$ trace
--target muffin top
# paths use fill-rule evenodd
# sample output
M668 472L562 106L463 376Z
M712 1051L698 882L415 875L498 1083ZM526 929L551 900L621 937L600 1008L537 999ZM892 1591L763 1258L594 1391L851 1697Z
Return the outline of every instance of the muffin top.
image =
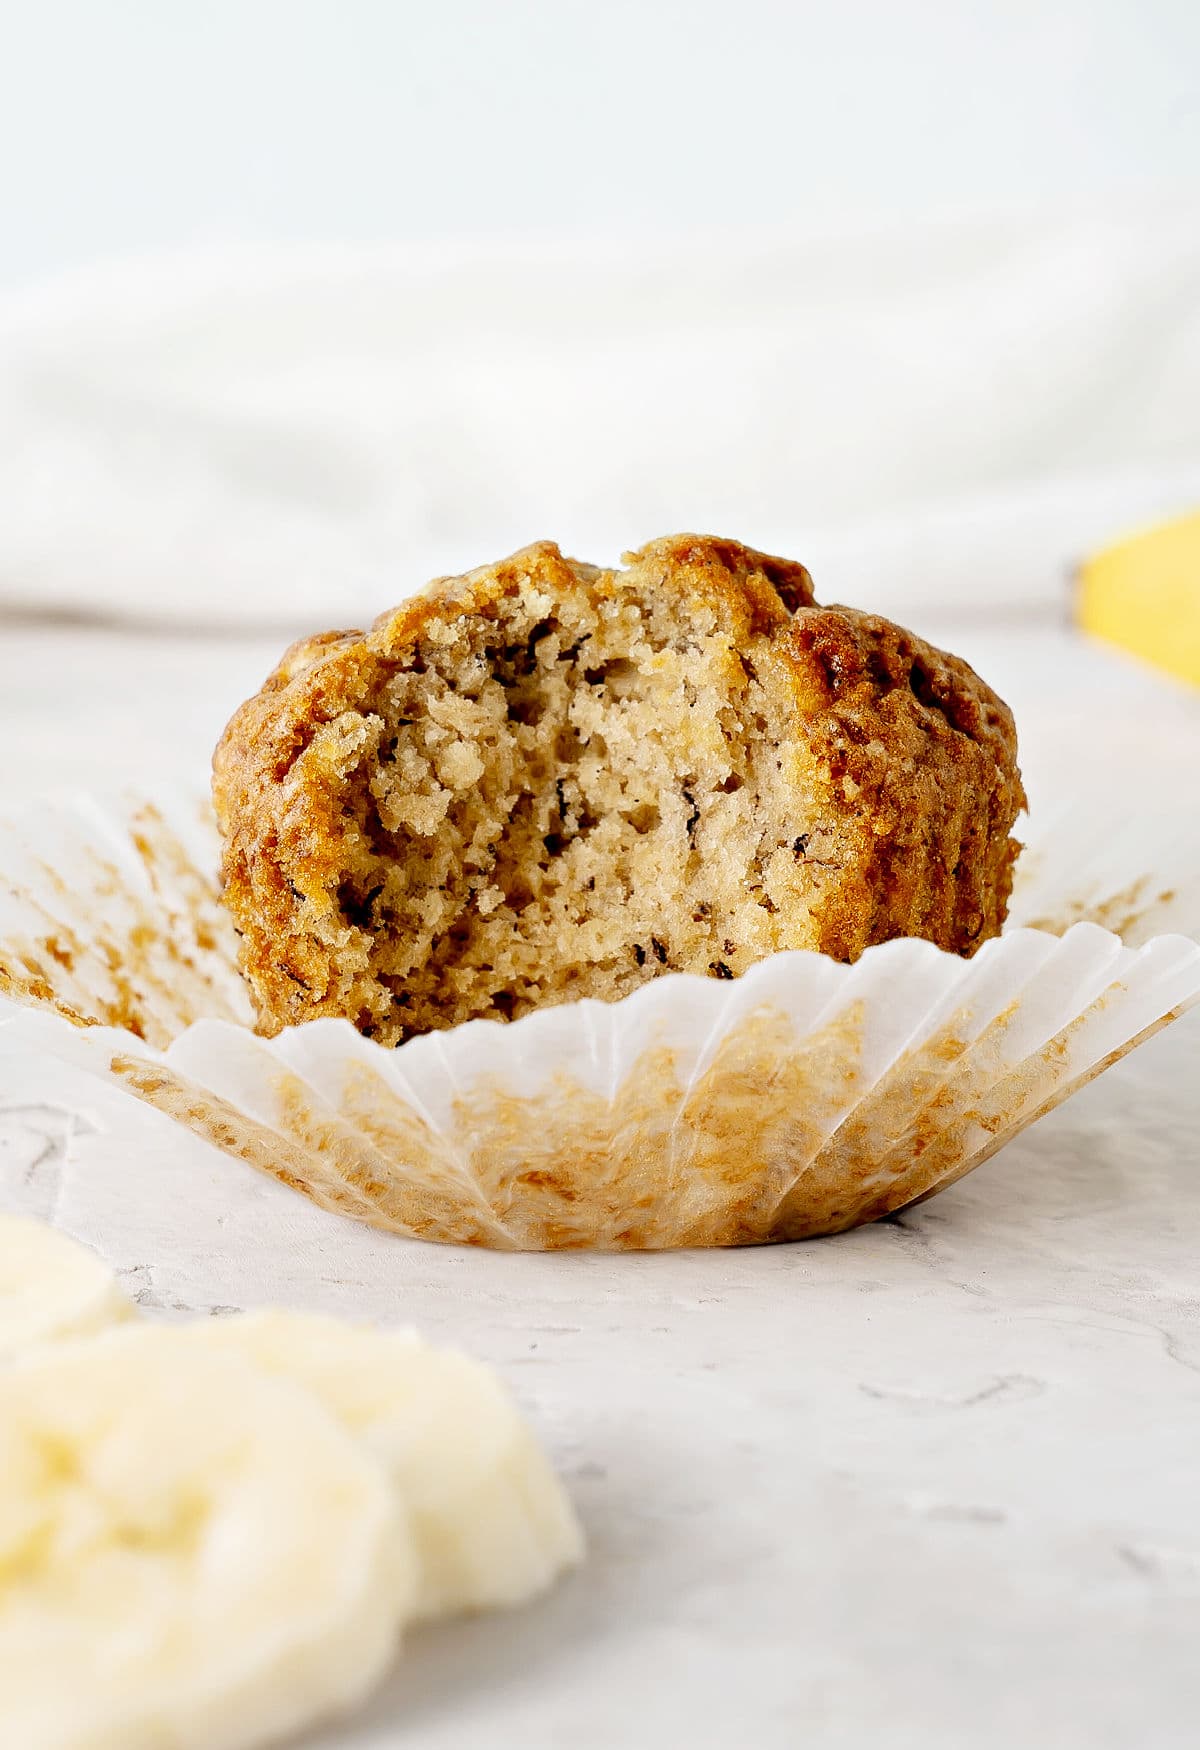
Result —
M580 995L613 999L670 969L732 978L772 951L804 947L851 960L873 942L914 934L966 955L1002 925L1017 847L1008 834L1023 803L1012 713L965 663L875 615L816 604L806 568L720 538L680 535L652 542L610 570L567 559L548 541L461 577L439 579L363 631L328 632L295 643L256 696L235 714L214 756L214 796L224 843L224 898L242 934L242 960L265 1032L318 1015L342 1015L385 1043L480 1015L504 1019Z

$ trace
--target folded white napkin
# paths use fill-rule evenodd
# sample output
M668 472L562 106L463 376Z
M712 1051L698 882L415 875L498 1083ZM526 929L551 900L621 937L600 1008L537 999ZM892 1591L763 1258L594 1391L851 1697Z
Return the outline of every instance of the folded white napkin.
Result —
M1135 522L1200 503L1200 227L1191 208L1108 218L819 240L706 237L669 243L288 250L117 264L0 305L0 607L126 615L178 623L303 625L359 622L437 573L482 563L537 537L601 562L648 537L683 528L726 533L800 556L818 573L819 594L877 605L1019 612L1052 604L1077 553Z

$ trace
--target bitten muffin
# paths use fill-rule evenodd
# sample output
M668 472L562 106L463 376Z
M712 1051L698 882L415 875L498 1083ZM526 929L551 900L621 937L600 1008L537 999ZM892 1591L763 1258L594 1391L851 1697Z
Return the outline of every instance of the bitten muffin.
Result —
M611 571L569 560L547 541L459 578L439 580L363 632L330 632L294 644L260 692L234 715L214 756L214 798L224 844L223 885L263 1033L322 1016L342 1016L384 1044L476 1017L509 1018L575 998L617 999L665 970L733 978L773 951L810 948L846 961L892 936L917 936L966 956L1002 927L1018 847L1009 832L1024 802L1011 712L965 663L868 612L816 605L806 569L726 540L682 534L650 543Z

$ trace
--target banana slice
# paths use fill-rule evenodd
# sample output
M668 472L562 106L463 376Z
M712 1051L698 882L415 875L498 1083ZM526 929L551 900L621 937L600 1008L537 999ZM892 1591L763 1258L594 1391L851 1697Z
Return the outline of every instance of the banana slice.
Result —
M388 1666L416 1580L415 1563L392 1489L380 1468L310 1395L229 1355L186 1344L176 1329L139 1325L37 1350L0 1375L0 1741L21 1750L248 1750L357 1702Z
M91 1252L45 1224L0 1213L0 1360L44 1340L90 1332L132 1317L135 1310L118 1287L111 1271Z
M410 1331L388 1332L297 1312L266 1310L214 1319L188 1329L195 1339L217 1348L234 1349L263 1370L288 1376L311 1391L386 1469L408 1511L421 1574L415 1615L423 1621L466 1610L518 1604L545 1590L561 1572L582 1559L583 1533L566 1493L502 1384L490 1370L460 1353L429 1348Z

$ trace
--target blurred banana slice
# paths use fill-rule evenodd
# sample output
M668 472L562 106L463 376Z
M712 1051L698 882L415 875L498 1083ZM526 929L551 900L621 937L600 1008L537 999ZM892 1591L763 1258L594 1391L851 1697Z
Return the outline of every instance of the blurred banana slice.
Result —
M416 1586L416 1565L386 1476L312 1396L281 1378L267 1377L232 1354L182 1344L177 1330L140 1325L33 1351L0 1374L0 1714L3 1744L34 1750L245 1750L355 1704L381 1676L392 1656Z
M429 1347L409 1331L390 1332L297 1312L266 1310L214 1319L187 1329L194 1342L238 1353L267 1372L288 1377L311 1391L383 1466L408 1510L420 1571L416 1616L426 1620L465 1610L514 1605L540 1593L583 1555L583 1533L564 1489L502 1384L488 1368L457 1352Z
M119 1325L135 1312L100 1259L43 1224L3 1215L0 1219L0 1466L0 1743L26 1750L248 1750L355 1705L385 1672L405 1622L529 1600L583 1556L583 1535L567 1495L506 1391L490 1370L459 1353L430 1348L410 1332L387 1332L296 1312L264 1311L179 1326Z
M0 1360L45 1340L92 1332L133 1317L134 1308L118 1287L111 1271L91 1252L45 1224L0 1213Z

